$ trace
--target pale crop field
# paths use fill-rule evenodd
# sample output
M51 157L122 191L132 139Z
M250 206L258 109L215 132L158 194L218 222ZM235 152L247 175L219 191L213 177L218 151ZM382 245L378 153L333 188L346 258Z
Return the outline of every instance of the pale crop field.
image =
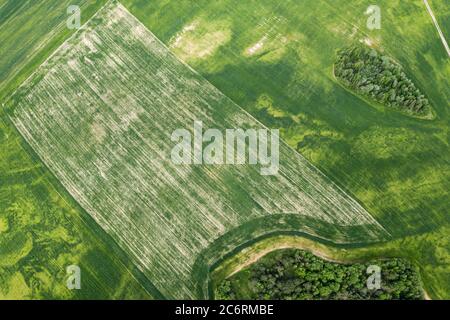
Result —
M366 210L304 158L284 143L280 143L280 170L276 176L262 176L257 165L174 165L170 159L170 152L175 143L171 141L172 131L181 128L191 129L195 120L203 121L204 128L265 128L261 124L194 71L175 57L160 41L120 4L110 1L77 33L65 42L15 93L9 103L11 119L33 149L73 197L124 250L132 260L167 298L196 298L198 282L193 276L193 269L197 259L208 247L227 232L254 220L277 215L282 219L287 216L324 225L322 229L303 224L300 231L338 243L364 243L387 239L389 235Z

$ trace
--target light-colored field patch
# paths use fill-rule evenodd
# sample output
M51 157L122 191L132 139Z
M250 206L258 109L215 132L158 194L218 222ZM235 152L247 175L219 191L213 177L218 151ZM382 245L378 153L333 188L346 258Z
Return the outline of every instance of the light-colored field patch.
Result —
M24 278L21 273L17 272L10 278L8 283L4 284L0 290L0 300L8 300L27 299L31 296L32 290L28 287Z
M200 18L183 27L183 28L170 42L170 48L179 58L185 61L192 61L204 59L214 54L219 47L230 41L231 37L231 30L227 21L210 21Z
M9 227L9 222L7 218L8 217L4 217L0 216L0 233L2 233L8 231Z
M87 26L64 44L13 96L11 117L18 130L78 203L105 229L163 294L169 298L195 298L197 294L193 270L199 255L217 239L231 230L255 219L283 213L311 219L327 226L316 231L314 227L304 226L311 234L337 242L366 242L384 239L386 233L367 211L300 155L282 142L280 149L280 170L277 176L261 176L257 166L180 166L170 162L171 134L175 129L192 127L194 120L202 120L205 128L262 128L264 127L199 75L180 61L149 31L145 29L122 5L112 2L101 10ZM352 232L352 227L358 227L358 232Z
M263 47L266 40L267 42L267 36L263 36L259 41L251 46L245 50L245 55L251 56L252 55L259 52Z
M92 136L95 138L96 142L101 143L107 135L106 130L102 124L102 123L93 121L95 122L91 125Z
M265 109L271 115L275 117L282 117L287 116L286 112L283 110L274 106L273 101L271 97L265 94L264 94L259 97L258 98L256 102L256 107L259 109Z
M381 39L378 37L367 37L360 39L359 42L364 44L369 47L374 48L379 48L381 44Z
M275 25L269 28L265 25L258 27L261 28L256 30L258 34L262 33L259 39L244 49L242 55L248 58L250 57L257 56L260 61L268 62L269 63L279 61L287 51L288 46L301 47L306 44L305 41L306 37L302 33L285 30L286 26L282 23L279 25ZM280 18L280 22L284 20Z

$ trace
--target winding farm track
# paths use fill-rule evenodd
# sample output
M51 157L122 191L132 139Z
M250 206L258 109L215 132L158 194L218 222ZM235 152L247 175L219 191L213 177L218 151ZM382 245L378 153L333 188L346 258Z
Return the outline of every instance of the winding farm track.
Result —
M429 13L438 32L440 36L442 42L444 46L449 57L450 57L450 48L447 42L443 33L440 28L436 18L428 2L428 0L424 0L424 2L428 12Z

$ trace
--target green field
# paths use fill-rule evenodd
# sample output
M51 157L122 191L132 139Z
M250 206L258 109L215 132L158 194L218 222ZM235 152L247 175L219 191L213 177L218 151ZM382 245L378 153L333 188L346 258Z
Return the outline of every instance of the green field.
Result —
M142 285L152 286L127 260L124 254L115 244L78 205L64 190L18 134L2 111L0 122L1 169L0 177L0 299L31 299L44 298L48 299L77 298L150 298L151 296ZM66 267L73 264L79 265L82 271L83 290L69 291L66 286Z
M66 26L67 15L66 10L69 5L78 5L82 13L81 17L82 23L88 20L106 1L79 0L69 1L36 1L26 0L20 1L0 0L0 34L1 38L0 57L0 99L2 99L28 77L31 71L35 68L54 50L60 45L71 32Z
M394 253L409 256L420 265L427 280L425 284L432 297L448 297L450 290L449 268L450 248L444 236L449 222L449 137L450 63L438 35L422 1L378 1L382 12L382 29L371 31L366 28L365 10L372 3L368 1L284 1L280 3L268 0L247 2L229 1L212 2L199 0L195 5L188 1L170 2L123 1L124 5L177 54L209 80L225 94L267 126L282 129L282 137L292 146L358 199L371 214L397 239L406 238L407 248L402 252L394 247L399 243L387 244L384 254ZM375 108L341 87L331 75L336 50L366 39L379 50L398 60L417 85L429 97L437 116L433 121L414 119L387 109ZM448 1L432 0L431 4L444 24L448 26ZM202 49L205 44L210 44L209 50ZM214 41L210 39L213 29Z
M102 299L129 298L147 299L152 297L152 285L127 259L123 252L116 245L79 206L67 193L36 156L15 129L2 108L0 114L0 299L29 299L98 298ZM30 75L34 67L42 62L64 39L69 32L62 27L65 23L67 2L39 1L0 1L0 78L0 98L10 94L15 85ZM82 273L82 290L69 291L66 286L66 267L73 264L79 265ZM83 9L82 21L86 21L101 5L101 2L72 1L71 4L80 4Z
M449 140L450 62L422 1L379 0L382 11L382 30L367 30L365 11L371 1L284 1L280 3L270 0L248 1L164 1L123 0L123 4L180 59L186 62L223 93L213 90L220 99L229 98L268 128L281 128L282 138L340 187L339 197L352 201L348 194L359 202L356 216L383 226L394 239L389 242L358 249L361 258L404 257L416 264L420 269L425 288L432 298L448 298L450 294L450 268L449 217L450 163ZM160 297L146 277L127 260L128 248L117 235L111 239L87 213L86 200L82 201L76 191L80 184L69 187L61 172L49 165L58 179L41 163L42 151L35 154L1 110L0 135L1 152L0 191L0 297L47 298L80 297ZM42 1L37 3L0 0L0 98L6 98L48 56L70 35L64 28L66 2ZM356 42L363 42L398 60L420 89L429 97L436 115L434 120L416 119L373 105L341 87L331 74L336 51ZM232 253L267 233L280 230L297 230L298 234L322 241L333 247L333 242L353 242L360 247L369 241L382 238L376 228L344 226L339 215L318 214L320 218L289 216L283 221L277 217L228 221L227 228L213 234L223 236L213 243L202 242L203 252L192 251L183 270L192 275L186 283L204 286L209 265L215 265L222 255ZM67 292L64 281L64 267L73 262L85 267L86 289L79 292ZM431 5L448 40L450 36L448 0L430 0ZM101 6L100 2L81 1L83 22ZM182 66L160 44L159 49L170 61L164 68L168 73L174 65ZM152 76L136 69L140 77L129 78L129 83L153 80ZM148 60L141 62L142 71L149 68L157 55L146 55ZM59 146L59 152L70 152L76 139ZM170 188L161 198L176 208ZM172 283L166 290L167 298L184 294L174 292ZM240 191L228 195L240 204L243 200ZM152 282L160 280L161 274L155 277L138 264ZM95 219L103 228L107 224L99 213ZM133 141L140 131L134 130L126 142ZM37 143L31 143L35 133L27 137L34 149L39 151ZM224 234L225 229L241 224L239 228ZM40 17L54 14L45 24ZM233 188L232 179L227 176L227 187ZM92 53L93 61L105 59ZM133 53L143 55L141 46ZM216 113L219 119L231 115ZM87 129L80 137L90 137ZM261 181L257 176L254 181L259 187ZM34 108L40 103L32 103L27 107ZM120 242L125 253L115 245ZM197 74L195 80L205 83ZM16 46L18 40L27 45ZM120 73L129 76L123 67ZM332 226L339 220L341 227ZM106 79L110 76L99 70ZM157 41L150 34L149 41ZM20 130L26 132L27 123Z
M444 212L448 207L448 169L449 158L448 145L448 102L450 98L449 79L450 65L436 31L422 2L380 1L383 12L382 30L370 32L365 26L367 17L364 13L370 1L334 1L332 5L326 1L287 1L275 5L271 0L250 2L221 1L212 3L201 1L192 6L189 1L169 2L122 1L127 7L181 58L197 43L202 45L208 25L233 35L218 41L214 52L200 58L193 56L186 61L234 101L271 128L281 127L285 139L364 203L365 207L381 221L393 226L392 234L402 235L433 230L450 220ZM434 122L412 119L388 110L379 111L340 87L333 78L331 72L336 50L366 38L371 39L377 48L388 53L402 64L421 89L427 93L438 114ZM249 57L245 51L267 35L267 44ZM184 34L189 40L188 48L182 48L183 41L176 39ZM185 27L197 23L199 27L193 30Z
M170 160L172 131L180 128L191 129L195 120L203 121L205 128L216 128L223 131L227 128L263 128L260 124L173 55L122 6L112 2L103 9L78 33L61 46L12 97L9 105L12 121L38 155L73 197L130 256L132 260L167 298L194 298L202 295L195 269L198 256L218 239L237 227L249 226L239 231L250 241L250 231L260 221L267 224L262 231L293 230L338 243L367 243L388 239L390 235L358 204L295 151L285 144L280 145L280 172L273 176L261 176L258 166L247 165L231 166L227 165L203 166L176 165ZM234 247L241 244L231 237L230 244L223 240L223 245Z
M450 36L450 0L430 0L429 3L435 15L447 41L448 43ZM431 21L431 16L430 19Z

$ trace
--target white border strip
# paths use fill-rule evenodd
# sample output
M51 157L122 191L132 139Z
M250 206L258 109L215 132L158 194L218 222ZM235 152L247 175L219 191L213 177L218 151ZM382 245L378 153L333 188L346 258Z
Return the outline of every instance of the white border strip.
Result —
M428 2L428 0L424 0L424 2L430 15L439 34L442 42L446 50L449 57L450 57L450 48L447 42L443 33L440 28L437 20Z

